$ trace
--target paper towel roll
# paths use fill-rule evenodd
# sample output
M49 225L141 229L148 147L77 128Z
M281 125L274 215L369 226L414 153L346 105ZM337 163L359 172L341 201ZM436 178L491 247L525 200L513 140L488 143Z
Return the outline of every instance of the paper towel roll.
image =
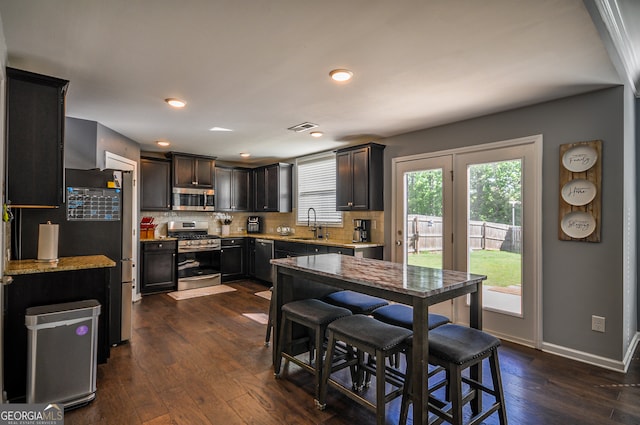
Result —
M59 224L51 224L51 222L47 222L46 224L39 224L38 254L37 259L41 261L57 261L58 257L58 244Z

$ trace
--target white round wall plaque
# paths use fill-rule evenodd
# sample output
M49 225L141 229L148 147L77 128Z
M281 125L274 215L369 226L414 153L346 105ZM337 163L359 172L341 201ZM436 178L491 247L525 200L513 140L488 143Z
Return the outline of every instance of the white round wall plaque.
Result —
M568 150L563 154L562 161L564 167L571 172L582 172L591 168L597 162L597 151L593 147L586 145L578 145Z
M588 204L595 198L597 190L595 184L585 179L575 179L567 182L563 187L561 191L561 195L564 201L571 205L578 206L582 206Z
M590 213L581 211L574 211L564 216L561 222L561 228L564 233L570 237L578 239L585 238L595 231L596 223L595 219Z

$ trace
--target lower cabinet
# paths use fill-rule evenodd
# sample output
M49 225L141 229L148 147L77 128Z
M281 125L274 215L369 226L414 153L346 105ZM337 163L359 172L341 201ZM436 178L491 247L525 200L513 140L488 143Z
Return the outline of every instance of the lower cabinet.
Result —
M155 241L150 241L142 242L141 259L141 285L140 290L141 294L148 294L160 292L174 291L177 287L177 269L176 265L177 241Z
M246 238L223 238L221 241L220 264L221 268L221 278L222 282L226 282L244 278L247 274L247 259Z

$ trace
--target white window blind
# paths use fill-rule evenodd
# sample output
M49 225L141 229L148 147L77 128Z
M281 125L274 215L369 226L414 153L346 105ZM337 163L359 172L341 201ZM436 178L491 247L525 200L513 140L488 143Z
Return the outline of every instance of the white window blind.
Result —
M318 156L299 158L296 163L297 175L297 224L306 226L309 208L315 208L318 223L324 225L342 225L342 213L336 210L336 161L334 152ZM309 216L313 221L313 211Z

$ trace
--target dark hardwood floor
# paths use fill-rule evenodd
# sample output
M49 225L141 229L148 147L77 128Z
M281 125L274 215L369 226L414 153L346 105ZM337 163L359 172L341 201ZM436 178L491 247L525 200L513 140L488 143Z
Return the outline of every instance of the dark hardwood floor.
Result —
M109 362L98 367L97 398L88 405L65 413L66 425L111 424L214 424L218 425L251 424L279 425L300 424L346 425L375 423L375 415L330 388L327 409L319 412L314 405L311 375L290 365L285 370L285 377L277 380L273 376L270 349L264 346L265 326L242 314L266 315L269 301L253 294L268 288L251 280L229 283L237 291L176 302L165 294L147 296L133 306L133 336L130 342L111 349ZM640 424L640 359L636 355L627 374L614 372L505 342L499 351L509 423L513 425L622 424ZM399 400L395 400L388 405L388 424L397 423ZM497 424L497 418L491 417L484 423Z

